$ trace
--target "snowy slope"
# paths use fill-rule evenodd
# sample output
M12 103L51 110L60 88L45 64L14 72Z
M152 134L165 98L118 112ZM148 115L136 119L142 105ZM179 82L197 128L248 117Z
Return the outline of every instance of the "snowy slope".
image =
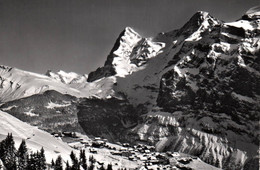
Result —
M41 93L47 90L55 90L65 94L70 94L76 96L83 96L88 94L83 94L78 90L74 88L72 88L68 86L67 85L55 80L44 75L29 72L5 66L1 66L0 69L0 101L8 101L20 98L29 96L34 94Z
M110 94L114 93L112 87L115 82L114 78L110 77L105 80L100 80L93 82L86 82L88 75L80 75L73 72L67 73L63 71L59 71L58 73L54 73L49 70L47 75L43 75L22 70L15 68L10 67L1 65L0 68L0 102L5 102L14 100L30 96L36 94L41 94L48 90L54 90L59 92L63 94L67 94L78 97L89 97L93 96L97 97L106 98Z
M13 133L11 134L13 135L15 142L17 149L24 138L29 149L33 151L39 150L43 147L44 148L47 162L50 163L52 159L56 159L58 155L62 156L64 160L70 160L69 155L72 150L67 144L55 138L48 133L38 129L38 128L30 125L21 121L5 112L1 111L0 112L0 140L1 140L5 139L8 133Z

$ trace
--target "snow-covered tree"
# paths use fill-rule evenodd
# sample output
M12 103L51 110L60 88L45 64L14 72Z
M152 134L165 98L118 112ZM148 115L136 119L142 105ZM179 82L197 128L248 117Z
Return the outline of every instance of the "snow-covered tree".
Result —
M15 143L13 139L13 137L11 133L9 135L9 132L7 136L0 144L0 158L3 162L4 166L8 169L12 170L16 170L17 169L16 164L16 158L17 160L16 154L16 150L14 145Z

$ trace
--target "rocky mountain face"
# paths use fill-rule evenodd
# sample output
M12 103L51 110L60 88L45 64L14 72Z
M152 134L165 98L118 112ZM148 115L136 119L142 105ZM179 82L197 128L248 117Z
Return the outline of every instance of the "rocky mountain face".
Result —
M259 8L253 8L236 21L227 23L217 19L206 12L197 12L184 26L177 30L159 34L152 38L144 38L128 26L119 36L103 67L99 68L87 76L81 76L74 73L57 72L59 73L48 72L43 81L38 75L32 78L32 74L21 72L9 67L1 66L0 71L2 101L15 100L2 104L1 109L23 120L49 130L63 130L67 127L77 131L83 131L77 126L80 125L86 134L105 137L111 141L128 141L132 143L147 143L155 146L158 151L172 151L185 153L200 157L203 161L224 169L259 169L259 138L260 98L260 41L260 15ZM60 92L42 90L42 82L56 82L55 86L48 85L48 90L55 90ZM24 99L26 90L32 88L30 95L36 94ZM77 93L62 91L68 87ZM74 96L87 98L81 99L60 93L68 93ZM36 89L34 84L38 84Z
M157 150L166 151L168 150L182 152L198 156L203 160L215 166L227 169L240 169L245 165L246 169L258 153L259 143L259 124L260 102L259 88L260 76L259 72L260 40L259 10L251 10L237 21L228 23L220 21L205 12L198 12L180 29L165 33L161 33L153 38L144 38L129 28L123 31L120 35L104 66L89 74L89 81L105 80L109 77L114 79L112 98L120 96L128 101L140 114L137 126L126 128L127 140L132 141L146 142L156 146ZM84 103L80 105L79 110L85 114L97 114L99 109L103 107L102 99L98 101L90 100L96 104ZM104 112L102 118L108 120L105 116L114 117L120 109L112 105L107 106L114 110L108 113ZM83 129L100 124L92 122ZM123 115L134 114L130 109ZM146 109L138 110L137 106L141 107ZM257 163L252 169L258 169ZM112 129L110 133L117 134ZM109 116L112 112L114 116Z
M128 139L126 133L128 133L128 129L129 129L138 125L138 121L140 114L141 107L136 108L132 105L126 100L119 99L115 98L105 99L100 99L94 98L92 99L86 99L80 103L78 107L79 111L78 116L79 123L84 130L86 134L96 136L102 136L109 140L113 142L121 141L125 141Z
M222 23L200 33L200 37L187 41L182 45L182 49L173 57L174 61L169 63L169 67L174 66L170 70L163 75L161 80L157 103L161 110L172 113L176 113L181 117L184 128L185 135L181 135L182 132L177 132L178 137L185 138L180 140L188 145L186 146L176 144L180 139L170 139L169 149L183 151L192 154L199 154L206 159L204 160L216 166L238 168L245 163L247 159L257 154L257 150L259 146L259 112L260 114L259 96L260 92L258 88L260 84L259 70L260 42L259 40L260 30L259 18L252 16L250 20L241 19L231 23ZM188 146L191 142L193 147ZM217 145L214 143L221 143Z

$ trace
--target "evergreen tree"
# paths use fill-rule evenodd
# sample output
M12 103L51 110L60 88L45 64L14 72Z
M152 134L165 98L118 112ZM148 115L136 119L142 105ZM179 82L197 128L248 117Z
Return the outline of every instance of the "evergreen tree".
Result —
M79 162L83 169L86 170L87 170L86 156L85 151L86 150L80 150L80 158Z
M45 156L43 147L40 152L38 150L36 153L32 153L28 154L28 150L24 139L22 141L19 147L18 152L15 148L15 142L14 142L12 134L8 133L7 138L0 142L0 160L2 160L4 167L8 170L44 170L47 168Z
M91 162L89 167L88 170L93 170L94 168L95 167L93 162Z
M28 156L27 150L28 152L27 147L25 141L26 140L22 140L22 141L17 152L18 161L17 168L19 170L24 170L27 166L27 154Z
M55 163L54 170L63 170L62 159L60 155L59 155L56 160Z
M66 162L66 166L65 170L71 170L71 168L68 161Z
M90 163L89 170L93 170L95 166L94 165L96 161L94 157L92 156L90 156L89 159Z
M33 170L37 169L37 160L36 162L37 159L36 154L31 152L27 159L28 161L27 162L27 166L26 170Z
M6 144L5 140L4 140L0 142L0 160L4 160L5 154L6 156ZM3 162L2 162L3 164L5 163Z
M45 152L43 148L44 147L42 147L39 154L39 170L45 170L47 167L46 163Z
M94 164L96 161L94 157L92 156L90 156L89 159L90 162Z
M6 144L5 140L4 140L0 142L0 159L3 158L6 152Z
M54 168L55 164L53 158L51 162L51 167Z
M42 170L41 163L41 155L39 151L38 151L34 154L34 158L35 164L36 169Z
M15 170L17 169L16 164L16 158L17 160L16 154L15 143L13 139L13 137L11 133L10 134L8 133L7 137L1 142L0 147L0 158L3 162L4 166L9 170Z
M112 168L112 164L108 164L107 169L108 170L114 170Z
M74 170L79 170L80 169L80 165L78 160L76 156L73 151L72 151L70 155L72 161L72 165L71 169Z
M26 170L30 170L31 164L32 164L31 161L30 156L31 155L27 154L26 159L27 161Z
M105 170L104 166L102 164L101 167L100 166L99 170Z
M35 153L30 153L29 157L27 158L28 162L27 161L27 166L26 170L45 170L47 167L45 159L44 149L42 148L40 152L38 151Z

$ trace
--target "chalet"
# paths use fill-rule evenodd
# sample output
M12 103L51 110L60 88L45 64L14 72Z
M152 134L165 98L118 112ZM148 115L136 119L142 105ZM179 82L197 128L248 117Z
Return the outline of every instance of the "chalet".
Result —
M181 155L177 152L175 152L171 155L173 155L173 157L177 157Z
M92 147L101 148L99 147L104 147L105 143L105 142L101 140L96 140L98 141L93 141L92 143Z
M122 146L125 147L129 147L131 145L128 143L123 143Z
M122 156L128 157L132 155L132 153L127 151L123 151L125 152L122 152Z
M87 141L81 141L81 145L82 144L86 147L88 147L92 145Z
M79 142L72 142L67 144L69 145L69 146L76 149L83 149L84 147L84 145Z
M192 161L191 157L190 159L181 158L183 159L178 159L177 161L183 164L188 164Z
M132 148L128 148L128 151L134 151L134 149Z
M123 147L122 147L118 150L122 152L123 151L127 151L127 149Z
M148 153L152 152L148 149L144 150L144 153Z
M97 150L93 149L94 148L89 148L90 153L97 153Z
M155 147L153 146L147 146L147 148L151 151L155 151Z
M51 134L55 137L62 137L62 133L60 132L52 132Z
M66 132L62 132L63 135L67 137L78 138L75 132L70 132L64 131Z
M101 137L96 137L95 136L94 141L102 140Z
M148 160L156 160L158 159L154 156L150 156L149 155Z

